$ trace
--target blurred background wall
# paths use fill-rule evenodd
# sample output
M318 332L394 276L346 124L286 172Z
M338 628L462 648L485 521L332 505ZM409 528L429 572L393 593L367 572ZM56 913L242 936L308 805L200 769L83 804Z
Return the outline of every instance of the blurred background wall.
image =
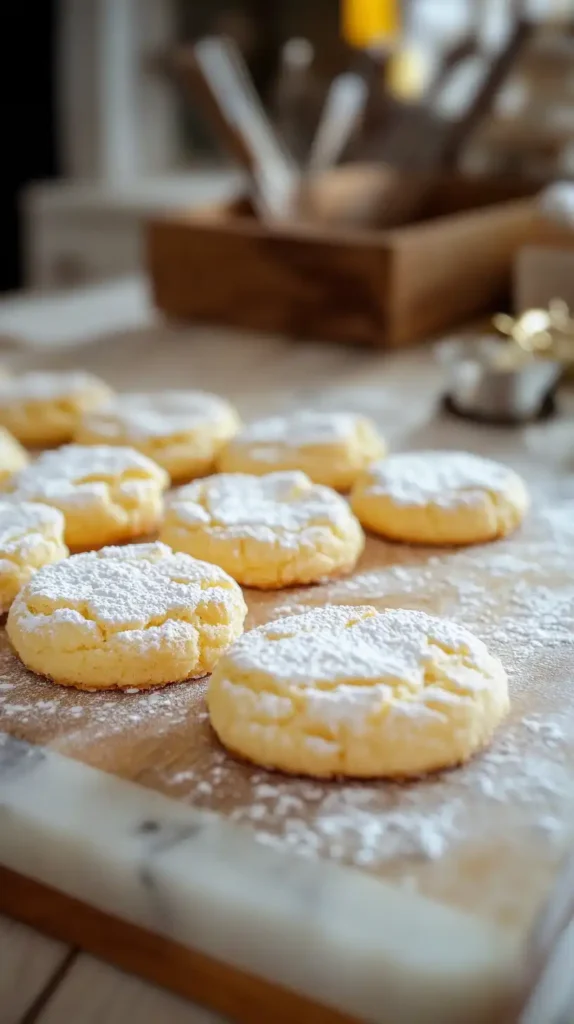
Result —
M19 287L23 278L23 259L19 212L19 196L31 180L55 178L60 172L57 141L55 97L57 0L42 0L42 3L5 3L0 6L0 37L3 42L3 58L0 64L0 116L3 134L0 203L0 292Z
M5 128L4 162L6 170L0 201L1 219L0 292L20 287L58 288L132 271L141 261L140 224L146 214L171 206L212 201L237 186L238 174L222 157L205 124L162 69L161 58L175 46L206 33L223 32L234 35L243 50L257 86L276 119L281 121L284 79L282 70L289 41L298 40L312 52L315 60L306 87L318 102L333 75L345 66L349 51L341 35L342 6L348 0L47 0L34 4L22 1L0 5L0 25L5 46L18 59L2 61L1 106ZM408 46L423 44L427 54L464 31L478 14L492 36L517 7L512 0L379 0L394 13ZM527 14L544 18L574 9L574 0L523 0ZM574 78L564 93L573 108Z

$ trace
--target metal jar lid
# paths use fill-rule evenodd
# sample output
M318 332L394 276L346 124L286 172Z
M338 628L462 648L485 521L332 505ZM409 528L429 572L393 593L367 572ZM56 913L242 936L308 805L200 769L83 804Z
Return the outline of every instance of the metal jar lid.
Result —
M447 379L445 407L460 417L493 424L510 425L531 422L552 414L556 388L563 369L562 363L553 359L524 355L511 350L508 344L494 336L485 336L445 340L437 346L437 357L445 370Z

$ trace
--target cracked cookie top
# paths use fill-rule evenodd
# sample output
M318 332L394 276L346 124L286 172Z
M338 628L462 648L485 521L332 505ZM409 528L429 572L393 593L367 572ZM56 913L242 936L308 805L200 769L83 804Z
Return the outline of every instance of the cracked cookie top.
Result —
M44 452L38 459L11 480L9 486L15 498L27 501L37 501L54 506L63 512L66 520L66 541L72 549L87 549L127 540L152 532L157 526L163 510L163 492L169 483L168 473L150 459L133 449L124 447L68 445L57 450Z
M195 525L215 528L230 537L262 537L274 533L278 544L296 543L297 535L309 527L324 526L337 530L346 527L350 514L348 504L330 488L315 484L301 471L270 473L261 477L238 473L223 473L193 483L176 491L168 502L168 517L177 519L191 528Z
M85 688L144 687L199 676L210 671L222 650L241 633L246 607L239 586L222 570L182 554L175 554L161 542L110 548L74 556L35 575L13 604L8 625L9 637L24 663L56 681Z
M377 611L372 607L327 606L301 615L284 618L246 633L226 654L216 668L208 689L208 707L215 730L226 747L259 764L291 772L321 776L344 775L363 777L414 775L463 762L486 742L508 708L507 677L501 663L489 653L484 643L461 625L412 610Z
M328 487L315 484L303 473L295 471L271 473L261 477L238 473L220 474L194 483L175 492L169 500L160 536L169 546L222 566L242 585L270 589L313 582L348 571L354 566L363 548L364 538L360 525L343 498Z

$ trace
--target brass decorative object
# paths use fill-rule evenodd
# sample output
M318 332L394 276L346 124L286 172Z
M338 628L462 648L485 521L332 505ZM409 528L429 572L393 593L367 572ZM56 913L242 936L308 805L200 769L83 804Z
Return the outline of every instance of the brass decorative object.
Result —
M539 308L530 309L515 318L507 314L497 314L493 319L493 323L498 332L504 335L525 354L554 359L566 363L574 363L574 318L567 304L562 299L552 299L547 309Z

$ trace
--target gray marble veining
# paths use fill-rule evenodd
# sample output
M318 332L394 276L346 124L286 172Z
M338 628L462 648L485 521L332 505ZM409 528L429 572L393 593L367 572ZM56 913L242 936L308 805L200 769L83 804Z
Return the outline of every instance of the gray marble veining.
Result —
M486 923L380 881L359 871L274 850L258 843L250 831L228 821L48 751L40 751L6 737L0 743L0 863L92 905L239 968L295 990L365 1020L383 1024L391 1021L414 1022L488 1021L499 997L514 984L519 960L517 949L505 935Z
M0 733L0 781L5 782L12 776L19 775L31 770L44 760L45 755L42 749L31 745L14 737Z

